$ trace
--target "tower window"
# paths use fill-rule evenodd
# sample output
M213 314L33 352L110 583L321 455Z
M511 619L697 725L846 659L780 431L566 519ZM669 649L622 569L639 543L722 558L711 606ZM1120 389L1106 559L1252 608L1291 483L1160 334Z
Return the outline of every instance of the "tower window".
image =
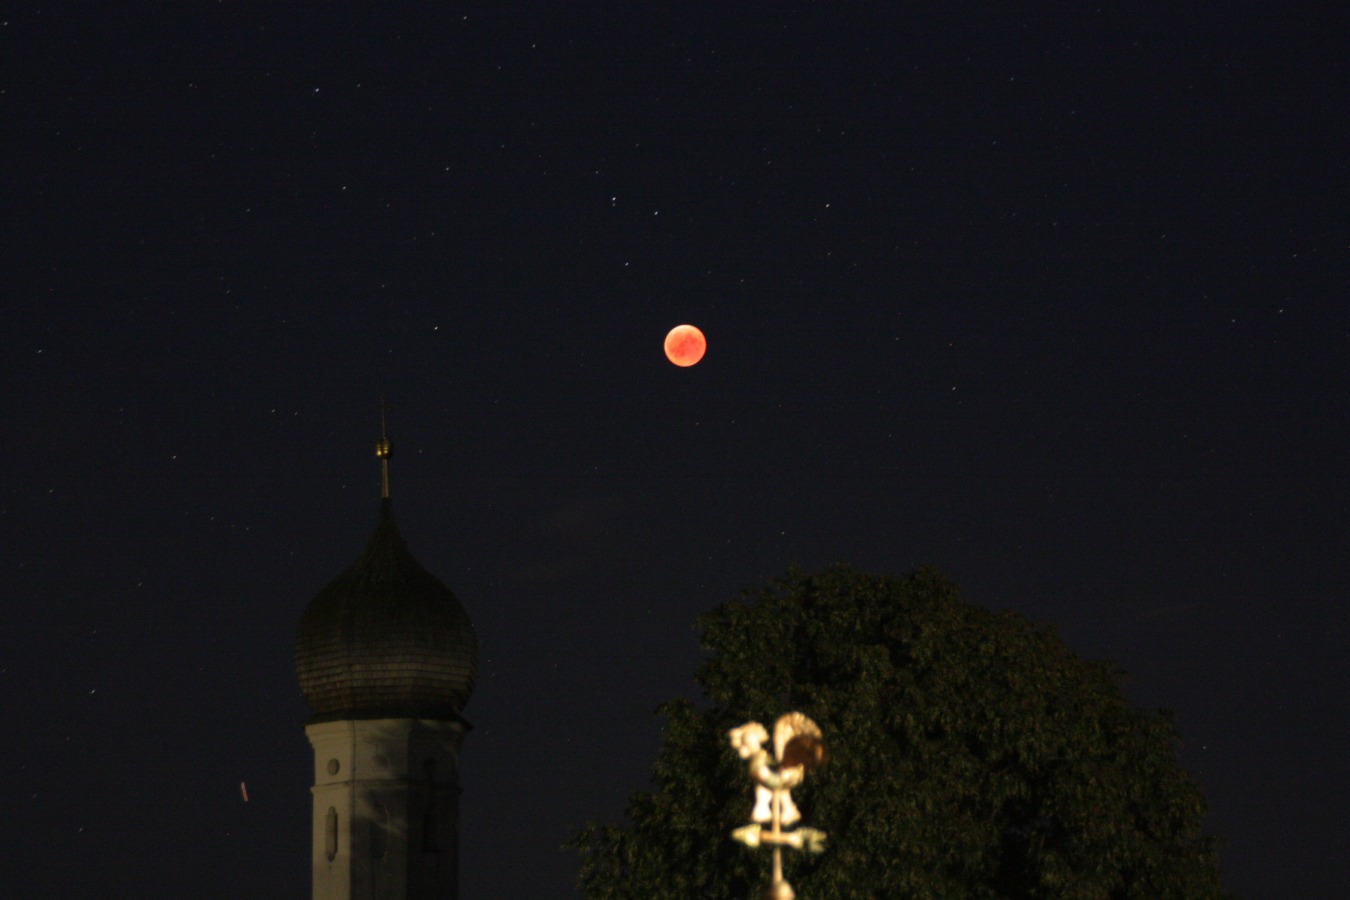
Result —
M335 807L330 807L325 817L325 850L328 861L332 862L336 857L338 849L338 815Z

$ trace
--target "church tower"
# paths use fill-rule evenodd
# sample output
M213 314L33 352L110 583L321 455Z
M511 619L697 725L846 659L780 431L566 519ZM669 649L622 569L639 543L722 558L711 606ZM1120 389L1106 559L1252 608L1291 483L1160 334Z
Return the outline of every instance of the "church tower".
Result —
M382 492L378 521L362 556L315 595L301 617L293 653L300 686L314 713L304 727L315 754L311 848L314 900L395 900L458 897L458 751L469 726L460 714L474 687L477 663L476 636L466 612L450 590L420 566L398 532L391 507L388 472L391 444L383 432L375 453L381 462Z

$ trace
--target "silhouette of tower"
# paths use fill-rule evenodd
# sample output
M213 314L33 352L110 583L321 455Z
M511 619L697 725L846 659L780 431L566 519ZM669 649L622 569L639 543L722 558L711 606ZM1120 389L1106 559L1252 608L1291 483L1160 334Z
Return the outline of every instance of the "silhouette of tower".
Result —
M467 614L450 590L420 566L397 530L390 501L388 467L392 449L384 425L384 404L381 400L381 437L375 452L381 463L382 493L377 524L361 557L316 594L301 617L293 653L300 687L314 713L304 727L315 754L312 825L313 900L393 900L458 897L458 752L469 725L460 714L474 687L477 663L477 639Z

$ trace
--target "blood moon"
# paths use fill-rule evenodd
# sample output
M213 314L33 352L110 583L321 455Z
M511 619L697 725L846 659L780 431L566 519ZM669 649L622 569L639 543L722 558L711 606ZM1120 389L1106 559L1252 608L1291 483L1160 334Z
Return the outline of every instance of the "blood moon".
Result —
M670 362L681 367L693 366L701 360L706 352L707 344L705 336L696 326L682 323L671 330L664 339L664 351Z

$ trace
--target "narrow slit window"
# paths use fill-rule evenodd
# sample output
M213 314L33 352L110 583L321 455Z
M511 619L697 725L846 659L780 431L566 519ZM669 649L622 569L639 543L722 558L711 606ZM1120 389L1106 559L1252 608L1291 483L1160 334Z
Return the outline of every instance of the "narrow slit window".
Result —
M325 850L328 861L333 861L337 855L338 847L338 815L335 808L330 807L325 818Z

